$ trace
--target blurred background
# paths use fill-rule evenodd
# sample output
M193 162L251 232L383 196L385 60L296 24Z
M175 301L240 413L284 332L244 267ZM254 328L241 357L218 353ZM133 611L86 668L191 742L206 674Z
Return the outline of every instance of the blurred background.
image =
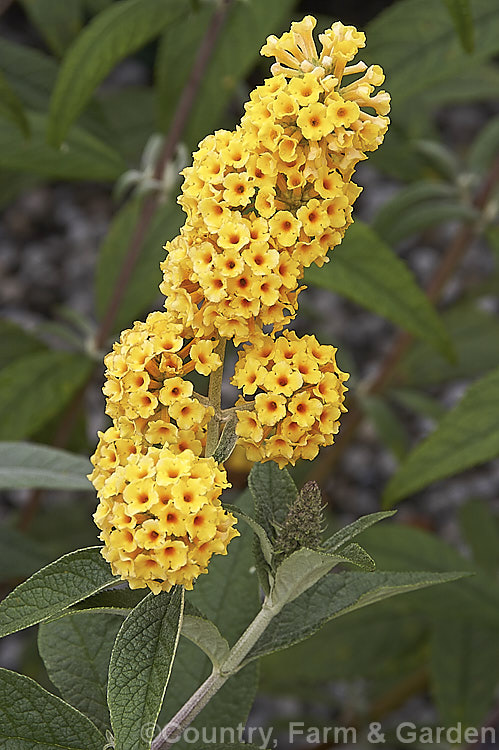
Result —
M327 504L327 522L332 528L400 501L396 523L368 531L363 541L382 569L472 570L477 574L461 582L378 605L327 626L306 643L265 659L250 725L284 727L279 746L286 747L285 722L362 727L379 720L387 730L387 747L402 747L390 730L401 719L425 725L499 726L499 522L499 271L498 185L499 177L499 7L496 0L293 1L239 0L224 4L203 0L171 3L154 0L0 0L0 281L0 440L42 443L88 457L94 450L97 429L105 428L102 357L121 330L163 304L157 290L164 243L176 235L183 219L177 202L179 174L199 140L214 129L235 127L251 89L268 74L269 61L257 54L268 33L279 34L308 12L317 17L319 32L337 19L366 31L368 44L358 57L383 66L393 106L391 128L382 147L357 169L355 179L364 189L354 208L355 223L324 269L309 271L295 328L337 346L340 366L351 374L348 408L337 443L311 463L296 466L295 481L318 480ZM11 490L4 481L0 504L0 587L2 596L41 565L70 550L97 543L91 516L96 503L93 491ZM27 633L0 643L0 663L49 684L36 649L35 634ZM236 451L229 465L234 487L244 487L249 466Z

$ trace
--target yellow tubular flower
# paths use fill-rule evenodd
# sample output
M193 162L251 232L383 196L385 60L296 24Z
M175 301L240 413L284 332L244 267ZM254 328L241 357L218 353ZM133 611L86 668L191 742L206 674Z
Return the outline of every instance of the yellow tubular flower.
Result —
M388 126L389 94L375 89L384 82L383 69L352 60L365 43L365 34L338 22L319 36L319 50L314 39L315 18L307 16L279 38L271 35L260 52L276 58L269 79L252 91L239 124L233 131L220 130L204 138L186 170L179 203L187 216L178 236L165 245L166 259L160 264L166 311L153 313L123 332L106 359L106 412L114 424L99 435L90 477L100 500L94 518L104 545L102 553L114 571L133 588L149 587L156 594L177 584L191 588L214 554L226 554L229 541L237 534L234 517L220 506L220 493L228 485L225 470L204 455L212 450L216 432L208 425L221 406L211 387L206 389L214 404L194 390L194 378L210 376L222 367L221 338L240 348L232 383L243 392L234 408L238 440L249 461L274 461L282 467L301 458L312 460L322 445L331 445L338 430L348 376L337 368L334 347L320 345L313 335L300 338L286 327L296 315L304 269L314 263L320 267L329 260L328 252L341 242L352 221L352 207L361 190L352 180L356 165L381 144Z
M261 337L255 346L246 345L240 353L232 383L241 388L246 395L257 392L251 409L248 402L240 401L239 405L245 403L248 407L236 411L238 422L236 429L249 460L261 461L274 460L281 468L288 463L294 464L298 458L314 459L321 445L331 445L338 430L340 416L346 409L344 405L345 383L349 376L338 369L335 358L336 349L332 346L320 345L314 336L297 337L293 331L286 331L277 338L270 336Z
M212 554L226 554L229 541L238 535L235 518L222 508L219 497L223 489L228 486L225 470L220 469L213 458L200 458L187 448L180 456L165 448L148 448L140 454L138 463L152 468L152 477L125 482L124 490L100 502L94 517L104 543L102 554L110 563L114 574L127 581L132 588L148 587L155 593L168 590L177 583L191 589L197 576L207 572L207 565ZM93 458L96 476L100 471L100 457L103 453L99 450Z
M389 95L374 90L384 79L380 66L367 67L364 63L349 64L365 40L364 34L338 22L318 37L323 47L318 51L312 34L317 21L308 15L280 38L269 37L261 53L278 59L270 78L252 92L239 126L233 131L218 131L203 140L193 158L193 166L184 170L181 204L188 215L180 236L167 245L168 257L162 265L164 278L161 288L166 297L166 304L198 338L234 337L236 345L252 339L256 330L271 326L275 333L294 316L294 306L289 304L288 292L297 292L304 268L313 263L323 266L329 250L340 243L351 221L351 208L360 190L351 180L356 164L381 143L388 126ZM277 255L288 252L291 262L280 285L266 279L262 289L254 277L274 275ZM229 282L238 276L245 279L244 287ZM259 224L268 220L268 231L262 235ZM206 316L205 301L216 304ZM199 247L210 247L201 260ZM253 246L252 241L267 243L267 253L264 245Z

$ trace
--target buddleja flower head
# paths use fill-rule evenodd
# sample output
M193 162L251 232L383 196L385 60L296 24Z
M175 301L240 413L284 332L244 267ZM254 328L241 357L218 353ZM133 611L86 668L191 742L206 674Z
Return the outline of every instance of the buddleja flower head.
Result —
M234 517L220 506L220 494L227 485L225 472L207 452L222 460L237 438L250 460L277 462L280 467L317 456L320 446L332 444L344 406L346 374L337 367L334 346L321 346L313 336L300 337L285 328L296 314L304 269L314 263L322 267L330 249L339 244L352 220L352 207L361 189L351 180L356 164L381 143L388 125L389 95L373 91L385 78L379 65L350 64L366 38L354 28L337 22L319 37L322 47L318 53L312 34L316 21L308 15L280 38L269 36L261 54L277 57L270 78L252 92L239 125L232 131L221 130L204 138L193 157L193 165L185 169L180 203L188 216L178 236L166 245L167 257L161 265L166 312L154 313L124 332L105 359L107 411L114 425L100 435L91 476L100 500L95 516L104 544L102 552L112 569L134 588L148 586L155 594L178 583L190 589L197 576L206 571L211 554L226 554L228 542L237 534ZM222 414L221 405L195 392L191 373L220 379L225 338L240 348L232 383L243 392L235 407ZM215 449L222 421L229 432Z
M103 556L111 565L113 573L126 580L131 588L149 587L153 592L168 591L176 583L192 590L193 582L200 574L207 572L207 566L212 554L226 554L228 542L239 533L234 528L235 518L224 510L219 499L221 492L228 485L225 471L218 466L213 458L200 458L189 449L175 453L168 448L141 447L135 443L135 451L115 449L121 438L118 430L113 427L100 434L99 446L92 460L95 466L91 480L98 480L100 501L93 519L101 530L100 538L104 541Z
M193 165L185 169L180 203L188 216L179 236L166 246L169 255L162 266L164 279L161 287L169 310L175 310L183 322L198 337L220 336L233 339L237 345L258 335L266 325L278 332L295 314L304 266L327 263L327 251L340 243L351 221L352 206L361 189L350 180L356 163L381 144L388 125L389 96L384 92L371 96L384 77L380 66L348 65L364 41L364 34L338 23L321 35L322 49L318 54L312 35L316 20L308 16L279 39L270 36L261 53L276 56L278 62L272 68L273 76L251 93L244 117L234 131L219 131L203 140L193 158ZM344 79L359 73L364 74L348 84Z
M299 337L293 332L287 331L275 340L272 336L265 336L257 345L247 345L240 353L232 383L242 389L244 395L251 395L254 399L252 405L240 398L236 431L240 438L249 460L262 462L273 460L282 468L290 462L293 466L299 458L314 459L321 446L331 445L338 430L340 416L346 409L344 405L345 383L349 376L337 367L335 359L336 349L331 346L320 345L314 336Z

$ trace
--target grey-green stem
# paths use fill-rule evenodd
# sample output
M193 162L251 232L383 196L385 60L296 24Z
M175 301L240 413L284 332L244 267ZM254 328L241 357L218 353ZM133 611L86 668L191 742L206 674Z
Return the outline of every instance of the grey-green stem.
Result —
M269 599L265 599L260 611L230 651L226 658L218 669L214 669L212 673L163 729L152 743L151 750L166 750L176 743L180 734L190 725L193 720L231 676L235 674L242 666L246 657L281 608L271 604Z
M210 375L208 391L208 404L213 407L215 412L208 425L206 443L205 456L211 456L214 452L218 443L222 416L221 404L222 384L226 343L226 339L220 339L215 351L219 356L221 360L221 366Z

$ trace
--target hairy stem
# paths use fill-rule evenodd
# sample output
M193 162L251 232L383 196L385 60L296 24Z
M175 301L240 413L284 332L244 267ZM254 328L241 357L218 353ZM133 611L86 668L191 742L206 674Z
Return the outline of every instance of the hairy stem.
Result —
M220 424L222 420L221 398L226 341L224 338L220 339L215 351L220 356L221 362L221 366L210 375L208 393L208 404L213 407L215 412L208 425L207 434L205 456L211 456L214 452L219 441Z
M163 729L155 739L152 744L151 750L167 750L178 741L181 734L231 676L237 672L241 667L245 658L268 626L275 615L280 611L280 607L271 606L270 601L266 599L257 615L233 647L219 668L212 673Z

